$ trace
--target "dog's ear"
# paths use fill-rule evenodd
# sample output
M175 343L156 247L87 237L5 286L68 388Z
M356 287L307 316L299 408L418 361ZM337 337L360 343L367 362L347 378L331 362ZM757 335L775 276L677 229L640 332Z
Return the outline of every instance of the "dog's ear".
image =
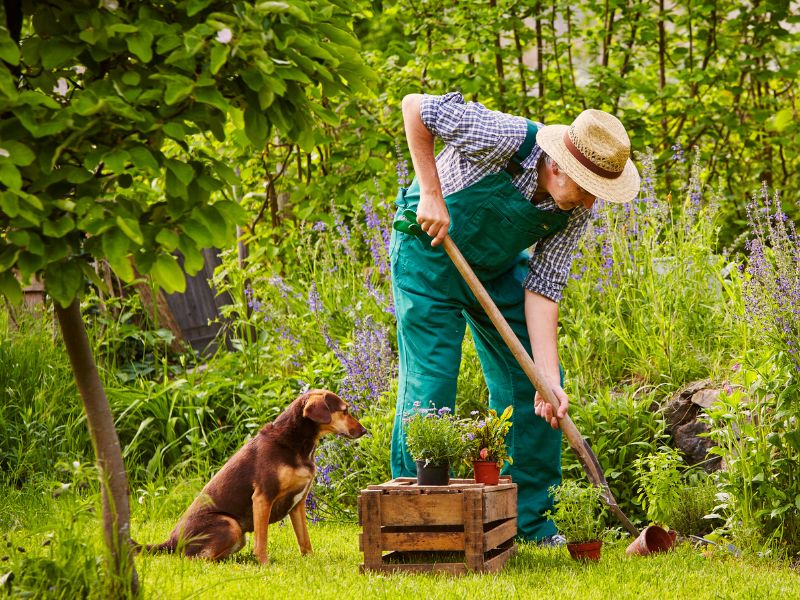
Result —
M326 401L325 393L315 393L308 396L303 409L303 416L317 423L324 424L330 423L332 419L330 410Z

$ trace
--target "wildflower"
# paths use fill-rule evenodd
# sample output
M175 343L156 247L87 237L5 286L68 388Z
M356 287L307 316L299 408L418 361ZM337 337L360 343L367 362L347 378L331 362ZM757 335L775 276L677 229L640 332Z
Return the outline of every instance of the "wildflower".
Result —
M61 96L66 96L69 89L68 81L63 77L58 79L57 84L53 89L53 92Z
M319 313L322 308L322 303L316 285L316 281L312 281L312 283L309 289L308 298L308 306L311 312L315 314Z
M671 146L671 148L673 151L672 160L678 163L683 163L684 161L683 150L679 142Z
M227 27L218 31L217 35L216 35L215 39L222 44L227 44L231 42L232 38L232 31Z

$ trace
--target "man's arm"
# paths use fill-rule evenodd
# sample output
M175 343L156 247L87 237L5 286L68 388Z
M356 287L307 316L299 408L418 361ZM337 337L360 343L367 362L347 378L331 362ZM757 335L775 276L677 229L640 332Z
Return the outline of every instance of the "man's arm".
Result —
M431 246L439 245L447 234L450 222L449 214L443 196L438 173L436 168L434 150L434 136L425 126L420 115L421 94L411 94L404 97L402 103L402 112L407 140L415 173L420 185L420 200L417 210L417 220L423 231L433 238Z
M526 290L525 295L525 314L528 331L531 342L532 356L540 371L559 401L560 407L557 412L559 419L567 415L569 400L560 383L560 375L557 345L558 304L542 295ZM558 422L552 407L537 390L534 400L535 406L535 413L549 422L554 429L558 429Z

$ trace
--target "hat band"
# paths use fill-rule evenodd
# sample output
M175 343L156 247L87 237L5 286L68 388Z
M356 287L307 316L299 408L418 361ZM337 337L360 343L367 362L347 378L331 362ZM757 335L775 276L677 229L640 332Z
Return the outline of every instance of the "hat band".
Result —
M573 143L569 136L569 130L565 130L563 138L566 147L573 157L581 163L585 167L593 173L607 179L615 179L621 176L624 170L616 172L607 170L597 165L584 155L581 152Z

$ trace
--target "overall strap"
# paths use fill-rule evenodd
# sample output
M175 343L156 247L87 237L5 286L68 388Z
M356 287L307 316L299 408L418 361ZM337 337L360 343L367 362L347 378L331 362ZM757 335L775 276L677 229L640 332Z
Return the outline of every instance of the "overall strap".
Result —
M539 127L532 121L526 119L527 129L525 138L521 145L515 153L510 159L504 170L513 176L515 176L523 171L521 164L528 156L532 150L535 144L537 131Z

